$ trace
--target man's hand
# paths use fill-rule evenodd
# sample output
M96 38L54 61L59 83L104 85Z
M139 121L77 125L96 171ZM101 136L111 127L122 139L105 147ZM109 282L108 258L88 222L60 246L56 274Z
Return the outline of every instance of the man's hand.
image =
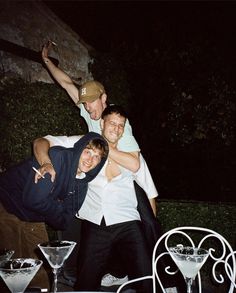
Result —
M156 198L152 198L150 199L149 200L150 204L155 217L157 216L157 209Z
M33 145L33 149L34 155L36 159L41 167L37 170L44 176L47 172L48 173L51 175L51 181L54 182L56 174L55 170L49 156L49 150L51 146L54 146L47 139L42 137L43 138L38 138L34 140ZM37 183L39 179L40 179L43 177L36 173L35 176L35 183Z
M48 58L49 52L54 44L55 46L56 44L50 40L49 39L47 43L43 45L42 52L42 58L45 64L46 63L48 62Z
M43 176L47 173L49 173L51 176L51 182L54 182L56 175L55 169L54 169L53 165L49 162L45 163L37 170L42 174L42 176L37 173L35 175L35 183L37 184L39 179L43 178L41 177Z

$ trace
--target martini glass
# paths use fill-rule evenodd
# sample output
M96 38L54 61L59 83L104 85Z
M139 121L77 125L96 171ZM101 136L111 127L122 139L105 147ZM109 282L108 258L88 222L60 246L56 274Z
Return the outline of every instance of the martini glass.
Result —
M54 276L53 286L52 288L53 292L57 292L57 287L58 269L60 269L63 265L65 260L68 258L76 244L76 242L70 241L61 241L55 240L57 241L51 241L40 244L38 244L38 246L44 255L51 267L52 267Z
M180 245L178 246L169 248L169 252L173 260L181 272L184 277L187 287L187 293L192 293L192 284L197 274L205 262L209 254L208 250L206 250L202 248L198 248L186 246L187 247Z
M31 281L41 266L43 262L40 260L29 258L16 258L18 259L13 259L0 262L0 275L11 292L12 293L23 293L28 285Z

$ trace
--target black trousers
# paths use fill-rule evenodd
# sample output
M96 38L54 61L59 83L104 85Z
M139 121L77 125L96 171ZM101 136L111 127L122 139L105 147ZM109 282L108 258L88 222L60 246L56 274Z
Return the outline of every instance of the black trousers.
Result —
M134 186L138 203L138 207L137 208L141 218L142 222L143 233L146 239L150 255L152 255L153 249L157 241L162 234L162 228L159 220L155 217L153 212L148 198L146 194L142 188L134 181ZM116 277L121 278L125 276L123 267L120 261L120 257L118 251L114 251L109 262L109 266L106 273L110 273Z
M95 291L99 290L102 276L106 273L106 268L111 255L114 250L119 252L119 256L121 261L124 272L131 279L151 274L151 259L145 237L144 237L140 221L131 221L119 224L109 226L103 225L97 225L87 221L83 221L81 229L81 243L78 256L78 276L75 288L77 290ZM138 285L140 292L151 292L150 281L144 281Z
M65 278L69 279L73 282L77 275L77 258L78 252L80 245L80 238L81 220L80 220L76 217L74 217L71 221L69 226L66 230L60 231L58 231L58 239L61 240L75 241L77 243L69 257L65 262L62 269L63 274Z

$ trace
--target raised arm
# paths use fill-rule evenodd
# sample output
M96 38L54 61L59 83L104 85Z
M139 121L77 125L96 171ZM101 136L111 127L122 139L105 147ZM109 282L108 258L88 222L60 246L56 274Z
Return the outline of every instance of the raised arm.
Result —
M40 165L40 167L38 170L42 175L46 175L44 174L49 173L51 176L51 181L54 182L56 174L56 173L50 158L49 155L49 148L54 145L46 139L44 138L38 138L34 140L33 145L33 149L36 159ZM35 183L39 182L38 181L41 177L39 174L35 173Z
M49 57L48 55L50 50L53 46L53 42L49 41L43 46L42 53L42 59L46 66L49 71L55 80L64 88L75 103L77 106L78 100L79 102L79 93L78 89L75 85L70 77L63 71L55 65Z
M51 176L51 181L54 182L56 174L54 167L51 161L51 159L49 155L49 148L53 146L61 146L67 148L72 148L77 141L82 137L82 135L66 136L55 136L47 135L47 136L40 138L35 139L33 142L33 147L34 155L36 159L41 167L37 170L43 175L47 174L48 172ZM41 177L41 176L37 174L35 174L35 182L36 184Z

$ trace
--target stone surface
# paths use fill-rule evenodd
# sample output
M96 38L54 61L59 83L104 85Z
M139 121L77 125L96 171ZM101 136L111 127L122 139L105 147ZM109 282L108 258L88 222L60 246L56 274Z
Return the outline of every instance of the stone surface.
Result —
M51 56L60 61L59 65L69 74L76 83L93 78L88 70L88 65L91 60L88 50L89 46L85 44L75 32L52 12L45 4L40 1L12 1L2 0L0 4L0 72L1 76L18 75L24 79L32 82L37 81L52 82L52 80L47 72L43 67L41 61L41 50L42 46L49 38L58 44Z

